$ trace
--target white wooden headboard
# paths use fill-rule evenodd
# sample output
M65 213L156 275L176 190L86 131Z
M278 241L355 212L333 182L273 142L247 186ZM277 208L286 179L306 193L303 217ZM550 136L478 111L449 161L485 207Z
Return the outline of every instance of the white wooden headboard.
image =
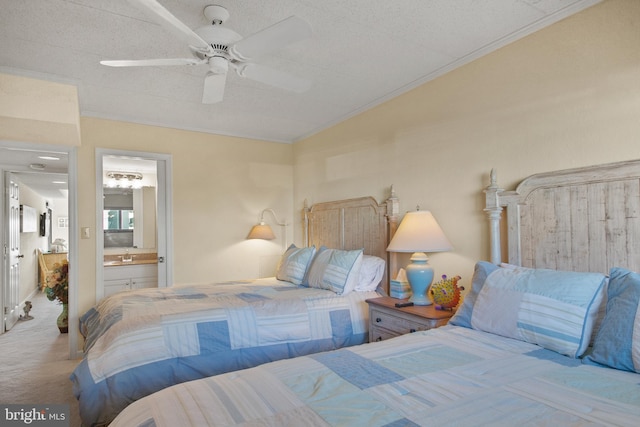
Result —
M306 200L303 212L303 221L305 241L305 246L324 246L331 248L347 250L364 248L364 254L374 255L386 260L387 266L383 283L385 289L388 293L389 277L389 271L395 271L395 257L390 257L386 250L387 246L397 227L399 206L399 201L392 186L390 198L379 204L373 197L365 197L343 200L317 203L309 207Z
M490 220L491 259L492 263L506 262L532 268L548 268L561 270L601 272L607 274L611 267L617 266L640 272L640 159L533 175L522 181L514 191L506 191L498 187L495 170L491 172L491 183L486 189L486 211ZM506 207L506 227L500 223ZM502 249L506 245L508 257L503 257ZM505 229L508 235L506 239L501 236Z

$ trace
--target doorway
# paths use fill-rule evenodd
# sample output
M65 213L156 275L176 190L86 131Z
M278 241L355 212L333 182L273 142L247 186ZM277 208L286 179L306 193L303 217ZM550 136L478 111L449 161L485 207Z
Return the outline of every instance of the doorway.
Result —
M0 141L1 160L0 169L1 188L5 188L8 184L9 176L13 173L23 180L29 188L37 187L39 178L45 178L50 182L52 176L58 177L56 186L66 194L65 208L66 214L64 223L68 231L67 247L69 262L69 325L72 330L77 330L77 284L78 270L77 239L78 235L77 216L77 156L75 147L7 141ZM8 211L9 202L6 196L0 199L0 242L3 246L3 251L7 251L10 244L10 230L11 226ZM0 302L4 311L7 302L5 296L10 292L10 257L3 257L3 261L0 265ZM77 355L78 342L76 334L69 334L69 357L74 359ZM3 315L0 326L0 333L4 332L6 327ZM19 305L25 301L25 294L18 297Z
M102 149L96 149L96 267L96 302L105 297L105 269L98 267L104 265L106 253L112 254L114 241L118 242L115 247L126 252L145 254L155 251L157 255L157 287L165 287L173 285L172 227L172 178L171 155L155 153ZM121 193L136 192L133 188L139 179L138 186L145 187L144 193L149 193L149 187L154 195L155 205L150 208L148 197L140 197L138 206L143 206L144 216L139 209L120 201L121 207L106 208L107 196L113 193L112 188L121 188ZM151 220L144 220L144 224L155 223L155 233L151 238L142 223L145 217ZM106 182L113 177L122 179L126 182L108 187ZM118 216L118 221L104 219L106 214ZM130 227L130 221L122 222L125 217L135 221L136 226ZM148 174L153 176L152 182L145 181ZM137 197L131 195L134 204ZM110 229L117 223L116 230ZM150 209L155 216L149 215Z

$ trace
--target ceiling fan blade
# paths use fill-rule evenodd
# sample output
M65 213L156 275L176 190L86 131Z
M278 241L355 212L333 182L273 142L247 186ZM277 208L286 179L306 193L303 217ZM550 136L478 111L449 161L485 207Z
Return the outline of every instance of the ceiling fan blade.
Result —
M242 64L235 69L241 77L244 77L282 89L300 93L304 92L310 88L311 84L309 80L291 75L291 74L277 70L259 64L249 63L247 64Z
M203 94L202 101L203 104L212 104L217 103L223 100L224 93L226 80L226 74L216 74L212 72L208 72L206 76L204 82Z
M234 58L244 61L271 53L287 45L307 38L312 35L312 30L309 24L302 19L296 16L292 16L288 18L249 36L239 41L229 48L230 53Z
M184 58L168 58L166 59L157 59L135 60L104 60L99 62L103 65L114 67L124 67L147 66L165 66L188 65L193 65L206 64L206 60Z
M207 52L212 53L213 49L209 44L155 0L130 0L132 3L143 11L151 18L163 27L184 41L190 46L202 52Z

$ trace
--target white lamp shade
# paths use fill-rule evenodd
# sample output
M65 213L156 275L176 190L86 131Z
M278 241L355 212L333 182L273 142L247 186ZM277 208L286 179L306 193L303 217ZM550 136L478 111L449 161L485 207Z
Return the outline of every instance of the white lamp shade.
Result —
M438 252L451 251L453 247L445 236L443 231L433 216L430 211L414 211L406 214L387 248L388 252L406 252L410 253L419 252Z

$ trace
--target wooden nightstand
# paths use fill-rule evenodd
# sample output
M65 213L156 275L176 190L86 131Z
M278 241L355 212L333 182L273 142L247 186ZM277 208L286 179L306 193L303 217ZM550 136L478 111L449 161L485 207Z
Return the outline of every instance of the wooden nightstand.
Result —
M369 305L370 326L369 337L369 342L380 341L408 333L430 329L445 325L452 316L454 312L446 310L436 310L434 305L424 306L414 306L399 308L394 305L399 302L405 302L408 300L401 300L389 297L380 297L366 300Z

